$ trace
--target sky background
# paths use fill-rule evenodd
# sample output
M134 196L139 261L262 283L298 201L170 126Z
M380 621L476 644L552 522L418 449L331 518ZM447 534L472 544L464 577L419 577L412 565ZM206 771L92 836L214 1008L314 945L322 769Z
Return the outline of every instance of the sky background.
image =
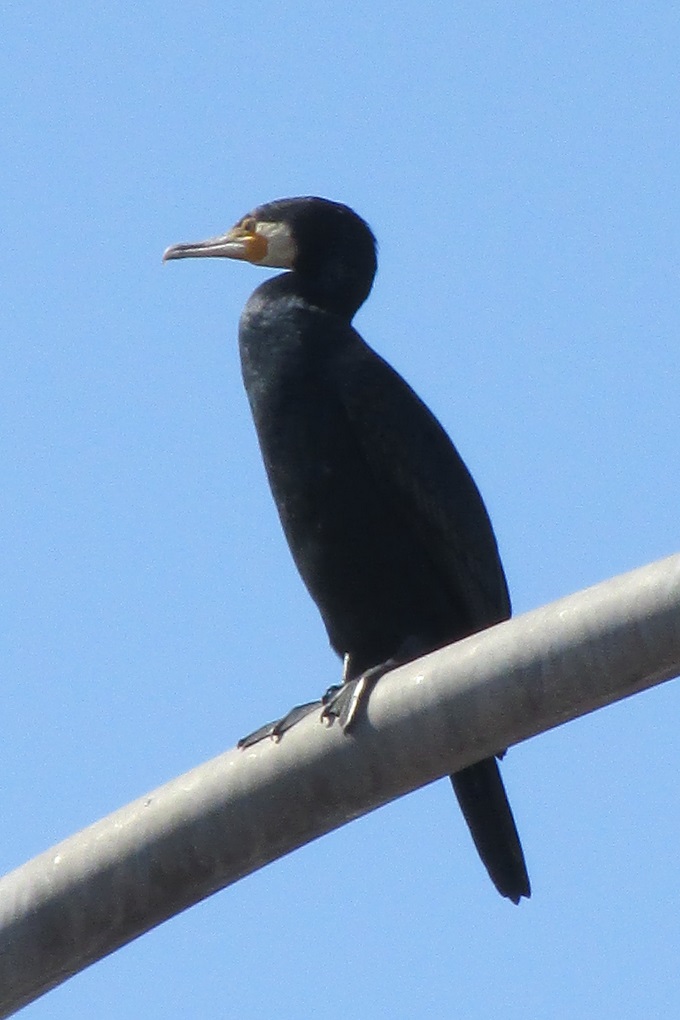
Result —
M0 409L3 447L0 730L1 872L7 871L102 816L232 745L239 736L325 689L340 673L321 623L292 565L268 491L240 378L236 334L239 311L265 271L226 262L160 263L166 245L221 233L257 203L309 192L349 203L370 222L380 242L380 270L373 293L355 321L363 336L404 374L446 426L477 479L494 523L518 613L679 550L678 424L680 229L680 9L673 3L352 3L297 2L72 3L5 4L0 19L1 133ZM436 783L306 847L147 934L26 1009L31 1020L258 1016L335 1018L648 1017L674 1015L680 995L678 684L671 683L513 748L502 767L529 864L534 898L516 908L496 895L474 851L447 782Z

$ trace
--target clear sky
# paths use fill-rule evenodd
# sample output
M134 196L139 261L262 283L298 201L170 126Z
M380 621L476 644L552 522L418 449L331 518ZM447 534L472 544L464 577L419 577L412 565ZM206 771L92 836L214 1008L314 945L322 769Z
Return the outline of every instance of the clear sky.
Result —
M363 335L407 377L449 430L481 486L495 524L517 612L679 550L680 473L678 469L680 214L680 10L671 3L313 3L45 3L4 6L0 183L2 231L0 413L3 419L0 871L11 869L59 840L227 747L245 732L323 690L340 675L320 620L292 566L268 492L240 379L235 331L241 306L265 272L220 261L160 264L166 245L222 232L257 203L310 192L346 202L371 222L381 245L377 286L356 321ZM312 844L148 934L28 1008L31 1020L275 1016L285 1018L644 1018L673 1015L680 995L678 685L671 683L514 748L502 766L532 875L533 899L517 908L497 896L480 865L446 781L435 784Z

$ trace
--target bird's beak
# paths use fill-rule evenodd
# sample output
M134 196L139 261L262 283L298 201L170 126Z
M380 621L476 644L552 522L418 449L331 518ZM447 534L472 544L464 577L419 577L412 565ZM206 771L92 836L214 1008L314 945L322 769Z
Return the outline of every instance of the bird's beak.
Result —
M202 241L190 243L181 243L168 247L163 254L163 261L186 258L211 257L220 257L246 261L257 264L263 262L267 255L267 238L261 234L236 226L225 234Z

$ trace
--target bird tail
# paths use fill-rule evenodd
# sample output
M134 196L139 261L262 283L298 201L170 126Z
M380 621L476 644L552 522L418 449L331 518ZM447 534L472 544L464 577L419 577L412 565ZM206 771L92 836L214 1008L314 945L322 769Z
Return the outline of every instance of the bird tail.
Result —
M491 757L451 775L453 788L480 857L499 893L518 904L521 897L530 897L530 885L521 844L496 760Z

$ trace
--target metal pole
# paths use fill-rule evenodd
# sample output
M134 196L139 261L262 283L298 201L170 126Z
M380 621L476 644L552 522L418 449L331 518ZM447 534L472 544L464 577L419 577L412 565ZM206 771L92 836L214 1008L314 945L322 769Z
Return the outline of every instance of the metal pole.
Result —
M385 675L372 693L367 713L348 737L310 716L291 729L278 744L267 741L243 751L231 750L180 777L59 844L0 880L0 1017L6 1017L78 971L180 911L277 858L384 803L524 739L680 674L680 559L678 555L611 580L480 633Z

